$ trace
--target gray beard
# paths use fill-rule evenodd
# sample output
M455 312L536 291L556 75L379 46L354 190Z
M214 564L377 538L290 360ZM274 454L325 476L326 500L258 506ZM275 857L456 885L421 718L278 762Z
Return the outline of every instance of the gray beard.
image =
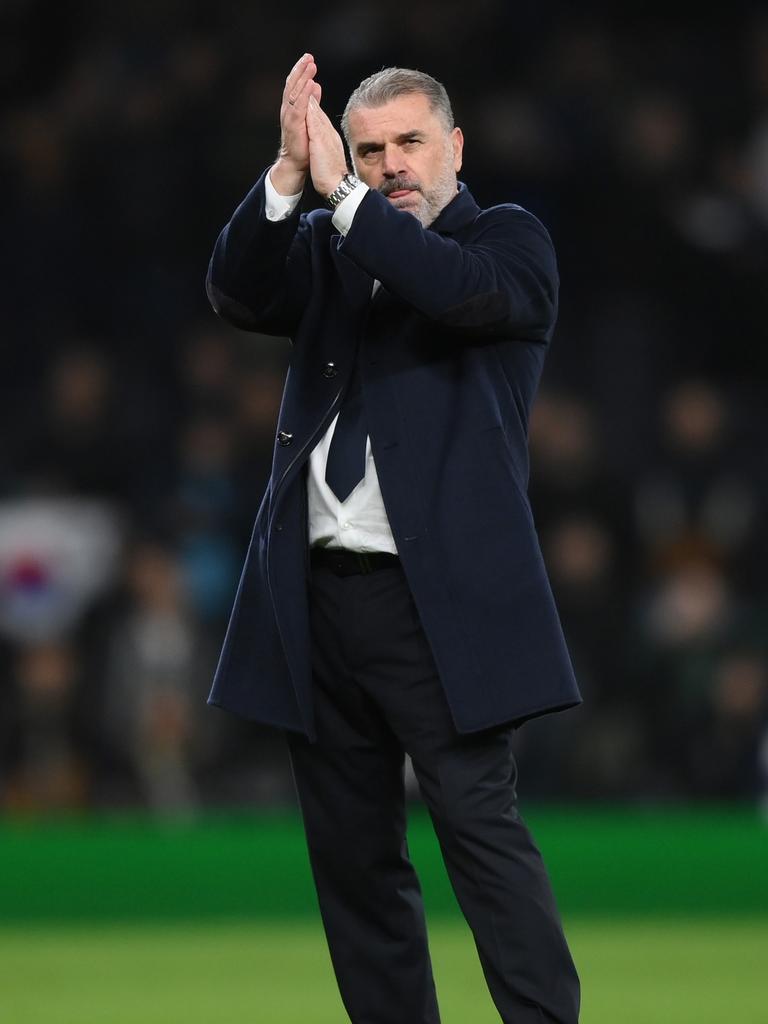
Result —
M423 201L414 213L426 229L434 222L445 207L450 203L457 193L457 185L456 174L451 166L450 172L436 184L435 188L428 193L423 193L421 197Z
M400 208L416 217L425 228L430 226L457 193L457 181L451 157L451 163L446 165L444 172L435 184L434 188L426 192L422 189L418 182L402 177L397 177L384 183L379 190L385 196L402 189L411 189L419 192L419 201L415 209L405 205L400 207L397 199L392 200L394 207ZM408 197L411 202L413 197Z

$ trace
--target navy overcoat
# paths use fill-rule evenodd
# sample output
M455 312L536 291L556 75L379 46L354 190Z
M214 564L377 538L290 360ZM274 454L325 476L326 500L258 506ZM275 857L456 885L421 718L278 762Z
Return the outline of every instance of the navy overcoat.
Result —
M395 541L458 731L468 732L573 706L580 698L542 558L526 492L528 476L527 424L556 317L558 280L555 256L547 231L532 214L511 203L481 210L464 185L428 230L373 189L362 200L346 238L335 229L328 211L317 210L274 223L266 219L263 174L220 235L210 265L206 289L215 311L240 328L291 338L292 352L276 431L272 474L257 515L209 702L263 723L314 736L309 620L306 470L309 454L335 415L358 345L366 419L383 499ZM382 286L371 301L374 278Z

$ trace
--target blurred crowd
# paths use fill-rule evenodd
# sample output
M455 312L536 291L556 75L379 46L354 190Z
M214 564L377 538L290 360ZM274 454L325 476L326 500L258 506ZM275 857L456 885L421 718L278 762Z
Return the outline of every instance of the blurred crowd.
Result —
M481 205L514 200L539 215L554 236L562 278L560 319L531 426L531 499L547 564L586 701L579 711L530 723L517 736L526 795L631 800L730 799L768 804L768 590L766 414L768 399L768 18L757 4L686 18L545 2L418 0L396 11L370 2L279 7L156 0L113 6L82 0L9 0L0 11L3 318L0 387L0 808L9 813L96 807L149 807L160 813L193 813L198 807L290 801L293 789L279 736L206 707L205 699L255 513L268 475L288 344L230 329L208 310L202 284L213 242L239 200L275 153L282 79L302 51L315 53L327 111L338 120L348 93L364 76L387 64L421 67L445 82L467 139L463 176Z

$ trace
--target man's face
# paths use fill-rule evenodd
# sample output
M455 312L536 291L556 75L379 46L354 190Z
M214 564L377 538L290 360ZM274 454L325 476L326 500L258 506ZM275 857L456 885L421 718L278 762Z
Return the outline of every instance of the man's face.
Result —
M449 131L440 116L431 110L427 97L421 93L410 93L399 96L382 106L353 108L349 115L350 149L355 173L370 187L379 190L393 206L416 216L425 227L431 224L457 192L457 173L461 166L463 136L459 127Z

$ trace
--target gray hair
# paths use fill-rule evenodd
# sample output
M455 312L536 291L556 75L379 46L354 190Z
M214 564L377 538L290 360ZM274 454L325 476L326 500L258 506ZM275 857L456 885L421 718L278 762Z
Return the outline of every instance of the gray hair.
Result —
M440 82L425 72L405 68L389 67L375 73L362 81L350 96L341 119L341 126L345 138L349 144L349 116L351 111L359 107L376 107L384 105L400 95L419 93L425 95L429 102L430 109L442 119L448 132L454 128L454 118L449 97L445 88Z

